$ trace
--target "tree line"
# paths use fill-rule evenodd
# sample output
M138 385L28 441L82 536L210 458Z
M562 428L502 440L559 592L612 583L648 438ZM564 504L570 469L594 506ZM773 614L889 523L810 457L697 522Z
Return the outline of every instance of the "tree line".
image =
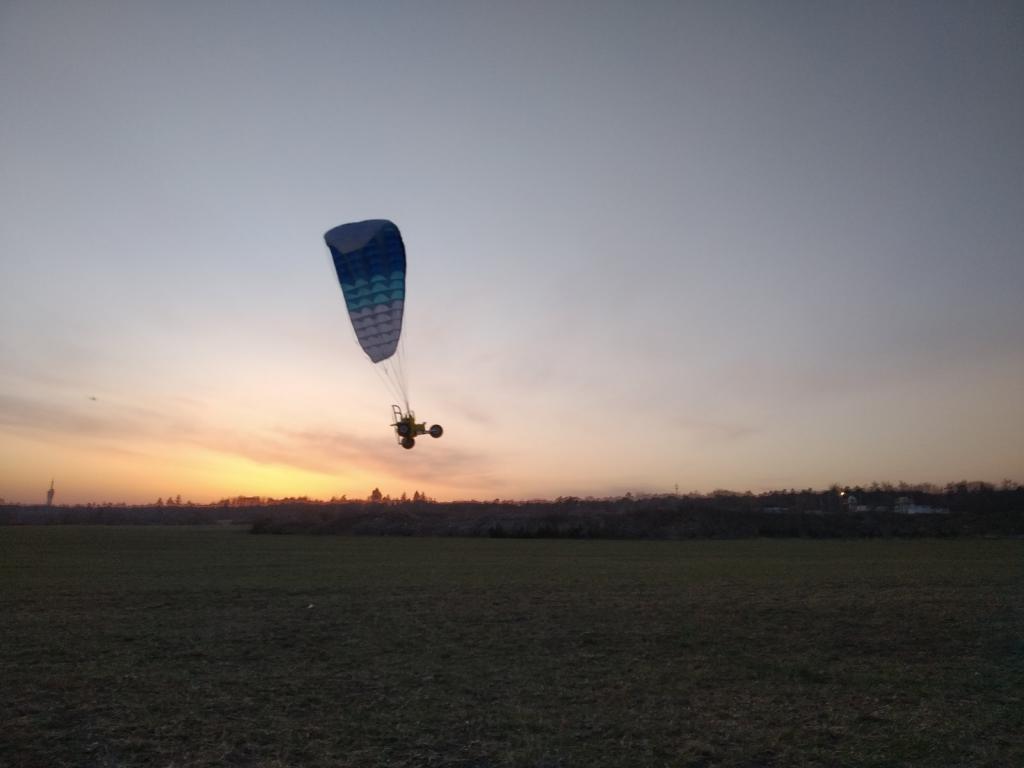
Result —
M475 536L536 538L648 538L652 539L786 537L831 538L907 536L1024 536L1024 486L1008 480L1000 485L965 481L944 486L874 484L867 486L777 490L759 494L721 490L706 494L632 495L610 498L564 496L553 500L508 500L437 502L418 492L393 498L376 489L364 500L332 499L236 497L205 505L172 503L57 506L0 505L0 524L245 524L255 533L300 533L346 535Z

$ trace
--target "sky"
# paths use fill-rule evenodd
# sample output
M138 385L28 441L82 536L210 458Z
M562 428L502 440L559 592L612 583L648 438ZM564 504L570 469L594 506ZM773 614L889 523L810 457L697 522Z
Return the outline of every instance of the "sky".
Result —
M0 499L38 503L54 479L58 502L149 501L175 494L199 503L237 495L365 498L375 486L394 496L418 490L438 499L542 498L898 482L1024 479L1024 7L1018 2L302 2L0 2ZM420 420L444 425L445 435L403 451L391 431L391 396L355 339L322 234L339 223L391 218L402 230L409 260L403 341L411 404Z

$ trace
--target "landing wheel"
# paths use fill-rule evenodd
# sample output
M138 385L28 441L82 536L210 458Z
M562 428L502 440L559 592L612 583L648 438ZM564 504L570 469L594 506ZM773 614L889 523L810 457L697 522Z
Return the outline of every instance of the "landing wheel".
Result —
M398 435L405 438L410 436L410 426L407 422L403 421L397 424L396 427Z
M406 449L412 449L415 444L415 439L409 436L402 437L401 443L402 447Z
M430 427L428 431L431 437L436 438L440 438L443 433L443 429L441 425L434 424Z

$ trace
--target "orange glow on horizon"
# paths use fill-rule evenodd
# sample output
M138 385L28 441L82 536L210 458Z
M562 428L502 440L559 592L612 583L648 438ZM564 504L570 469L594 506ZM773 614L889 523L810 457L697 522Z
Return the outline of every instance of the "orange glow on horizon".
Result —
M0 497L15 503L43 503L52 474L56 485L55 504L101 503L105 502L150 503L158 499L180 495L182 500L202 504L238 496L257 496L274 498L303 497L319 500L345 496L350 499L366 498L375 487L393 496L420 491L435 496L441 489L411 486L399 477L353 466L339 473L316 472L274 462L265 462L188 446L165 446L158 451L151 445L130 450L113 446L103 450L96 446L58 445L36 440L7 441L0 449L0 488Z

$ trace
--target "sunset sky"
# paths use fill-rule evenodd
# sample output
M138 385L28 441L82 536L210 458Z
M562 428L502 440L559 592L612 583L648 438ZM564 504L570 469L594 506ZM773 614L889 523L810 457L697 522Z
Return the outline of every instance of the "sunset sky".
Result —
M880 481L1024 480L1024 5L1018 2L308 2L6 2L0 11L0 498L40 503L53 477L59 502L148 501L175 493L199 503L239 494L367 497L371 489L454 499L800 487ZM391 399L354 337L322 233L336 224L387 217L401 227L409 259L404 341L412 405L421 419L445 426L445 436L404 452L389 427Z

